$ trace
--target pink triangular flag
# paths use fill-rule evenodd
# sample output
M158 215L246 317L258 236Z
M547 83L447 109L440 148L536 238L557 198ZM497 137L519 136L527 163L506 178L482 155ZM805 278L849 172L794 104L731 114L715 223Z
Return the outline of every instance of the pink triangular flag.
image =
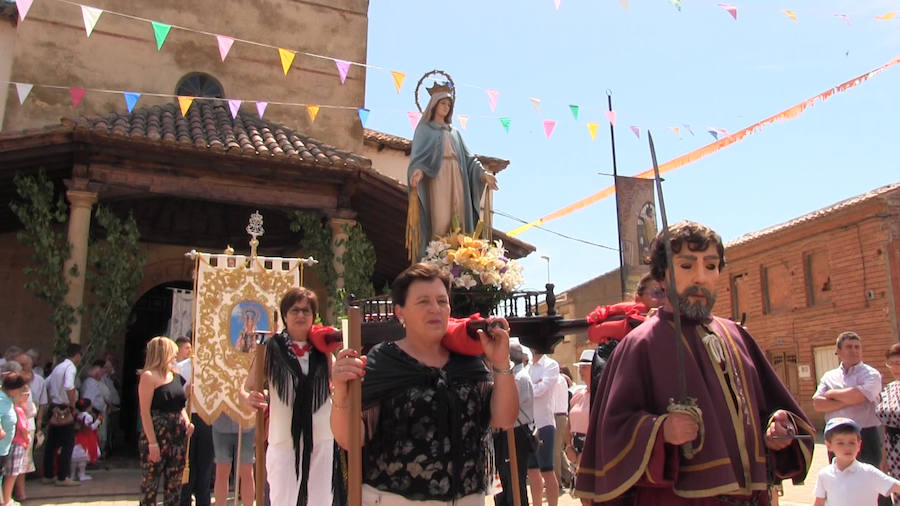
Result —
M234 99L229 99L228 104L232 117L236 118L242 103L242 100Z
M416 127L421 118L422 114L420 112L414 111L410 111L412 112L408 112L408 117L411 127L415 130Z
M619 0L620 3L624 10L628 11L628 0Z
M461 115L461 114L456 116L460 124L460 128L463 130L466 130L468 119L469 121L469 116L467 115Z
M541 105L541 100L538 98L533 98L533 97L529 99L532 103L537 113L540 113Z
M70 88L70 93L73 105L76 109L83 98L87 90L83 88Z
M334 59L338 71L341 84L344 84L350 67L350 62L342 60Z
M256 101L256 105L258 113L259 118L263 118L265 112L268 104L268 102L264 101Z
M104 10L96 8L82 5L81 7L82 11L84 24L87 37L90 37L91 34Z
M556 121L552 120L544 120L543 123L544 130L546 138L549 140L551 137L556 125Z
M561 0L554 0L554 2L555 10L559 10L561 2Z
M33 87L33 84L23 83L16 83L16 88L19 99L20 105L23 104L27 97L30 93Z
M843 19L847 25L850 25L851 24L849 16L846 14L834 14L835 17L838 17Z
M719 3L717 6L723 9L729 13L733 18L735 20L737 20L737 6L732 4Z
M611 111L607 110L605 114L608 120L612 126L615 126L617 115L615 111Z
M641 130L640 127L635 125L631 125L630 128L632 132L636 135L636 137L640 139L641 134Z
M228 36L220 35L216 35L217 42L220 55L222 61L224 62L234 42L234 38Z
M495 112L497 104L498 97L499 95L499 91L492 89L485 89L489 99L490 108L492 112Z
M33 0L15 0L16 6L19 13L20 21L24 21L27 14L31 7Z

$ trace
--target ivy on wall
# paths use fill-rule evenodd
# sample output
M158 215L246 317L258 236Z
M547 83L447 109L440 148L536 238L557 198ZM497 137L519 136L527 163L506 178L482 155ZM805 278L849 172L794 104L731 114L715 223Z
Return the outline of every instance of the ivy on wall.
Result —
M313 268L326 288L329 302L326 317L330 318L333 313L337 319L345 314L344 303L348 293L359 297L369 297L374 295L372 280L376 258L374 247L359 224L352 225L344 224L343 229L348 238L334 242L330 227L326 218L315 213L303 211L295 211L290 226L291 231L302 235L300 245L305 254L313 256L319 263ZM343 258L344 270L344 288L339 290L337 286L337 274L334 268L334 249L345 245Z
M88 286L92 295L91 303L85 307L85 313L89 318L89 342L83 353L83 364L90 364L97 354L107 350L112 338L123 329L138 295L137 291L143 276L143 267L147 256L139 246L140 236L136 222L131 212L126 220L121 220L105 207L99 206L95 213L96 226L105 230L105 241L93 241L89 249L87 276Z
M42 169L35 176L25 176L18 173L13 177L19 200L10 201L10 207L24 227L15 235L21 244L32 251L32 264L23 269L26 279L24 287L36 297L46 303L50 310L49 317L54 329L53 352L55 356L64 356L71 332L70 325L76 321L75 308L65 302L68 289L68 280L63 274L64 264L70 258L72 246L67 240L65 225L68 219L68 207L61 194L54 200L54 185L47 177ZM75 265L69 273L74 277L81 275Z

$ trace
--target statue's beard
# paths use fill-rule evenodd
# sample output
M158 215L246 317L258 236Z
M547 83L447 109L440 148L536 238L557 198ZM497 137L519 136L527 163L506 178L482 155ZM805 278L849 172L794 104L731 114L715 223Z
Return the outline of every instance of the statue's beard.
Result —
M680 313L683 318L694 321L701 321L709 318L713 307L717 298L715 294L705 288L695 286L691 286L678 295ZM689 297L691 295L702 295L707 299L705 303L692 301Z

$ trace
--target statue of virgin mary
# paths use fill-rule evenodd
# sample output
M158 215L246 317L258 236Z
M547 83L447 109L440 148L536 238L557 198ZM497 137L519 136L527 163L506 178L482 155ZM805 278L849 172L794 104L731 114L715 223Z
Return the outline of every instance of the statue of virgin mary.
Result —
M411 261L418 261L430 241L437 237L449 234L455 219L464 233L473 233L481 216L481 201L486 185L495 191L498 187L495 176L487 172L473 153L466 146L459 132L452 125L453 93L447 84L436 84L428 89L430 99L416 128L413 140L407 175L410 194L410 214L414 214L412 193L416 193L418 204L418 244L409 244L411 238L415 241L416 231L409 228L416 227L415 219L407 222L407 235Z

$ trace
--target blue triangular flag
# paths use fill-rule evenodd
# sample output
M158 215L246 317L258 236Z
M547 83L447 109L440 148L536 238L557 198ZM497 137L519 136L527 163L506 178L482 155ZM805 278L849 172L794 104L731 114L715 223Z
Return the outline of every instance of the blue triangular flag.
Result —
M124 92L124 96L126 103L128 112L131 113L142 93L132 92Z
M365 127L370 111L369 109L365 108L358 108L358 113L362 126Z

